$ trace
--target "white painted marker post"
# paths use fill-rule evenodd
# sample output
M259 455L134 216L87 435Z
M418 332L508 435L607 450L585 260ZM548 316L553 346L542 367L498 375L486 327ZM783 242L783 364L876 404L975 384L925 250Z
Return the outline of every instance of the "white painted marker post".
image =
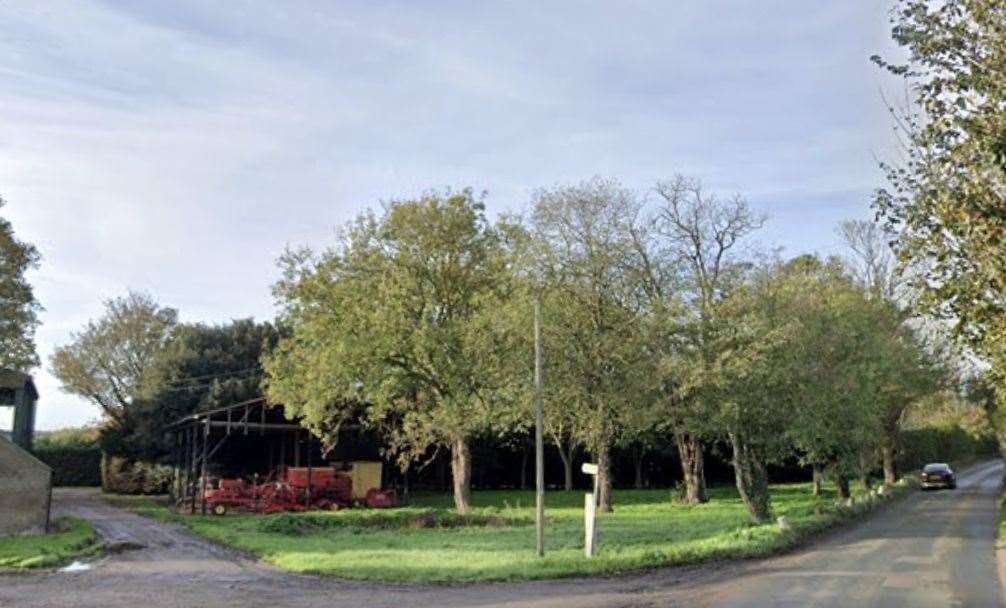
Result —
M593 492L585 494L585 542L584 551L586 557L591 558L596 554L597 537L596 522L596 517L598 482L597 478L598 472L598 465L591 463L584 463L582 466L582 472L593 477Z

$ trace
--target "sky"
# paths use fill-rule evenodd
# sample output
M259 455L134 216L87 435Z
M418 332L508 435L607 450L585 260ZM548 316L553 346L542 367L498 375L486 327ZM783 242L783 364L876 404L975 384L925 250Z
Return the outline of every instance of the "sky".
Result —
M893 154L892 128L882 98L901 86L868 61L871 55L899 56L889 40L888 3L871 0L832 2L799 0L729 0L584 2L257 2L50 0L0 4L0 195L19 238L34 243L45 257L30 279L45 310L37 339L44 366L34 371L41 394L37 426L43 430L94 422L99 411L81 399L63 393L48 369L48 356L89 319L101 315L103 301L135 289L149 292L187 321L226 322L240 317L273 318L270 287L278 277L275 260L289 246L331 244L336 228L367 208L434 188L470 186L487 192L490 213L525 210L535 190L604 175L646 194L656 181L681 174L699 178L711 192L742 195L770 218L756 238L760 246L784 248L784 255L841 253L837 222L870 217L869 193L884 182L876 160Z

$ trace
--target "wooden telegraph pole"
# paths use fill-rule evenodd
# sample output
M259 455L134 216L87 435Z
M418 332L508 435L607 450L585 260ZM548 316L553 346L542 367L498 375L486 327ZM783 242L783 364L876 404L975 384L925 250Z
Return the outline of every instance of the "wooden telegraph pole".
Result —
M542 362L541 327L541 313L540 300L537 296L534 303L535 369L534 376L535 424L535 447L536 485L536 530L537 552L538 556L544 556L544 485L543 428Z

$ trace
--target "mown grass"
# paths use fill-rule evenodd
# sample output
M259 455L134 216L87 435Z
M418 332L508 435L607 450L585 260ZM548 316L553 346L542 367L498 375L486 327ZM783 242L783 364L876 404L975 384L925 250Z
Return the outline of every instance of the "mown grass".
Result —
M50 533L42 535L20 536L0 538L0 571L17 571L60 566L76 558L91 555L100 550L97 536L92 526L82 519L67 517L53 520Z
M289 571L367 580L432 582L457 582L551 578L581 575L602 575L724 558L748 558L768 555L793 547L808 536L860 513L875 501L864 499L852 508L837 506L831 486L819 497L812 496L810 484L786 484L772 487L774 513L787 518L791 529L783 531L777 524L751 525L736 491L730 487L711 488L711 502L691 507L674 502L668 490L626 490L614 492L615 512L599 517L599 553L593 560L583 557L583 493L548 492L547 496L546 557L537 559L534 551L533 492L479 491L473 493L474 514L465 519L453 514L450 494L414 494L409 507L385 511L359 510L272 515L190 516L173 514L152 498L116 499L139 513L181 523L205 538L251 553Z

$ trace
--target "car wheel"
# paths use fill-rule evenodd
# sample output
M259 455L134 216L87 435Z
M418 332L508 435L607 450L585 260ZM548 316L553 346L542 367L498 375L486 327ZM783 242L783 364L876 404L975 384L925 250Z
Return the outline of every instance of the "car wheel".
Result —
M227 506L224 504L218 504L213 507L212 511L214 515L221 516L226 515L227 511Z

